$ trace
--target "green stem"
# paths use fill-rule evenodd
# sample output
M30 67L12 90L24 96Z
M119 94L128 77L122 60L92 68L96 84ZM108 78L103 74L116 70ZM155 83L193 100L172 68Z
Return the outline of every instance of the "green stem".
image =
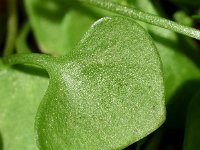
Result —
M7 29L7 33L6 42L3 55L6 56L7 56L13 53L15 42L17 31L17 21L18 23L17 18L17 0L8 0L7 4L8 14Z
M19 54L8 56L3 58L4 62L5 63L9 65L20 64L27 64L39 66L48 71L50 71L52 69L53 65L54 64L56 63L55 58L51 56L43 54L35 54L31 53L33 54Z
M16 45L16 49L17 53L31 53L30 47L29 49L26 39L27 41L27 37L30 30L30 26L29 22L26 22L23 26L20 32L18 37L17 38Z
M129 7L120 5L116 3L107 1L108 0L79 0L79 1L87 3L91 5L99 7L119 14L125 16L138 20L151 24L157 26L171 30L188 36L196 39L200 40L200 30L195 29L184 25L182 25L173 21L159 17L155 15L151 14L138 10L134 8Z

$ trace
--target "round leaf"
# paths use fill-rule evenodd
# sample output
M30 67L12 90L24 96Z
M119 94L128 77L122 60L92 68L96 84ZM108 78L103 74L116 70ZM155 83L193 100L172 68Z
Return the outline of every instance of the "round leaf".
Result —
M36 128L38 136L39 146L42 149L98 149L116 149L123 148L134 142L146 136L158 128L163 122L165 118L164 96L163 77L161 66L160 58L151 38L143 28L132 20L125 19L125 18L116 17L114 18L105 18L97 21L85 35L72 54L68 57L57 58L58 63L53 65L49 72L50 78L48 90L39 108L36 121Z

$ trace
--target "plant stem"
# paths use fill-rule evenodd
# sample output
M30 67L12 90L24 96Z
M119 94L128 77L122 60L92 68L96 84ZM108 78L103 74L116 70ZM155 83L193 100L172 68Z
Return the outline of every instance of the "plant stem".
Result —
M119 14L125 16L129 17L133 19L139 20L150 24L164 28L183 34L196 39L200 40L200 30L195 29L184 25L182 25L173 21L166 19L160 17L155 15L138 10L137 9L125 6L123 6L119 4L105 0L79 0L79 1L87 3L91 5L99 7Z
M52 66L56 62L54 57L48 55L42 54L35 54L31 53L33 54L19 54L8 56L3 58L4 63L9 64L7 65L22 64L27 64L39 66L48 71L51 70Z
M31 52L30 48L29 48L26 40L29 32L30 30L30 26L29 22L26 22L23 26L16 41L16 49L17 53L31 53Z
M7 56L13 53L15 42L16 37L17 33L17 23L18 25L17 16L17 0L8 0L7 3L8 16L7 27L7 33L6 42L3 53L4 56Z

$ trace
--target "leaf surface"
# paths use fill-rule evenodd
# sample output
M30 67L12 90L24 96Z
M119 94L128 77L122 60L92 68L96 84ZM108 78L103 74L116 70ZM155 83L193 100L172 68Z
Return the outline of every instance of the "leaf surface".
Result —
M42 77L33 75L22 71L31 71L24 67L18 67L21 71L14 69L9 68L3 65L0 59L0 82L1 83L0 94L0 149L11 150L34 150L38 149L36 143L34 128L35 117L37 110L39 104L48 86L48 82L47 78ZM39 70L32 70L35 71L39 74Z
M123 148L140 139L146 136L158 128L164 122L165 116L163 78L160 59L156 49L151 38L142 27L133 21L124 18L117 17L113 18L105 18L97 21L85 35L74 51L67 57L57 58L57 64L49 71L50 77L50 83L46 94L41 104L37 116L36 127L38 138L40 149L118 149Z

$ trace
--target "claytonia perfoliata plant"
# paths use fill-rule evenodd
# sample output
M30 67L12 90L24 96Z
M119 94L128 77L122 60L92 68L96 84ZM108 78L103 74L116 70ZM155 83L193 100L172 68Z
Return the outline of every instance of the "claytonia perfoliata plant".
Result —
M104 150L127 149L143 150L176 149L193 150L199 148L200 132L200 110L200 75L199 46L196 41L200 39L200 31L193 27L198 18L196 14L190 16L182 10L198 9L199 1L192 0L192 5L187 6L187 1L174 0L170 3L180 6L181 10L177 10L174 14L175 22L163 17L164 12L161 5L152 0L79 0L73 1L65 0L24 0L20 1L9 0L1 4L7 7L5 14L0 11L1 26L0 31L0 44L4 46L0 60L0 149L7 150L63 150L67 149L74 150ZM176 141L173 136L178 133L180 141Z

